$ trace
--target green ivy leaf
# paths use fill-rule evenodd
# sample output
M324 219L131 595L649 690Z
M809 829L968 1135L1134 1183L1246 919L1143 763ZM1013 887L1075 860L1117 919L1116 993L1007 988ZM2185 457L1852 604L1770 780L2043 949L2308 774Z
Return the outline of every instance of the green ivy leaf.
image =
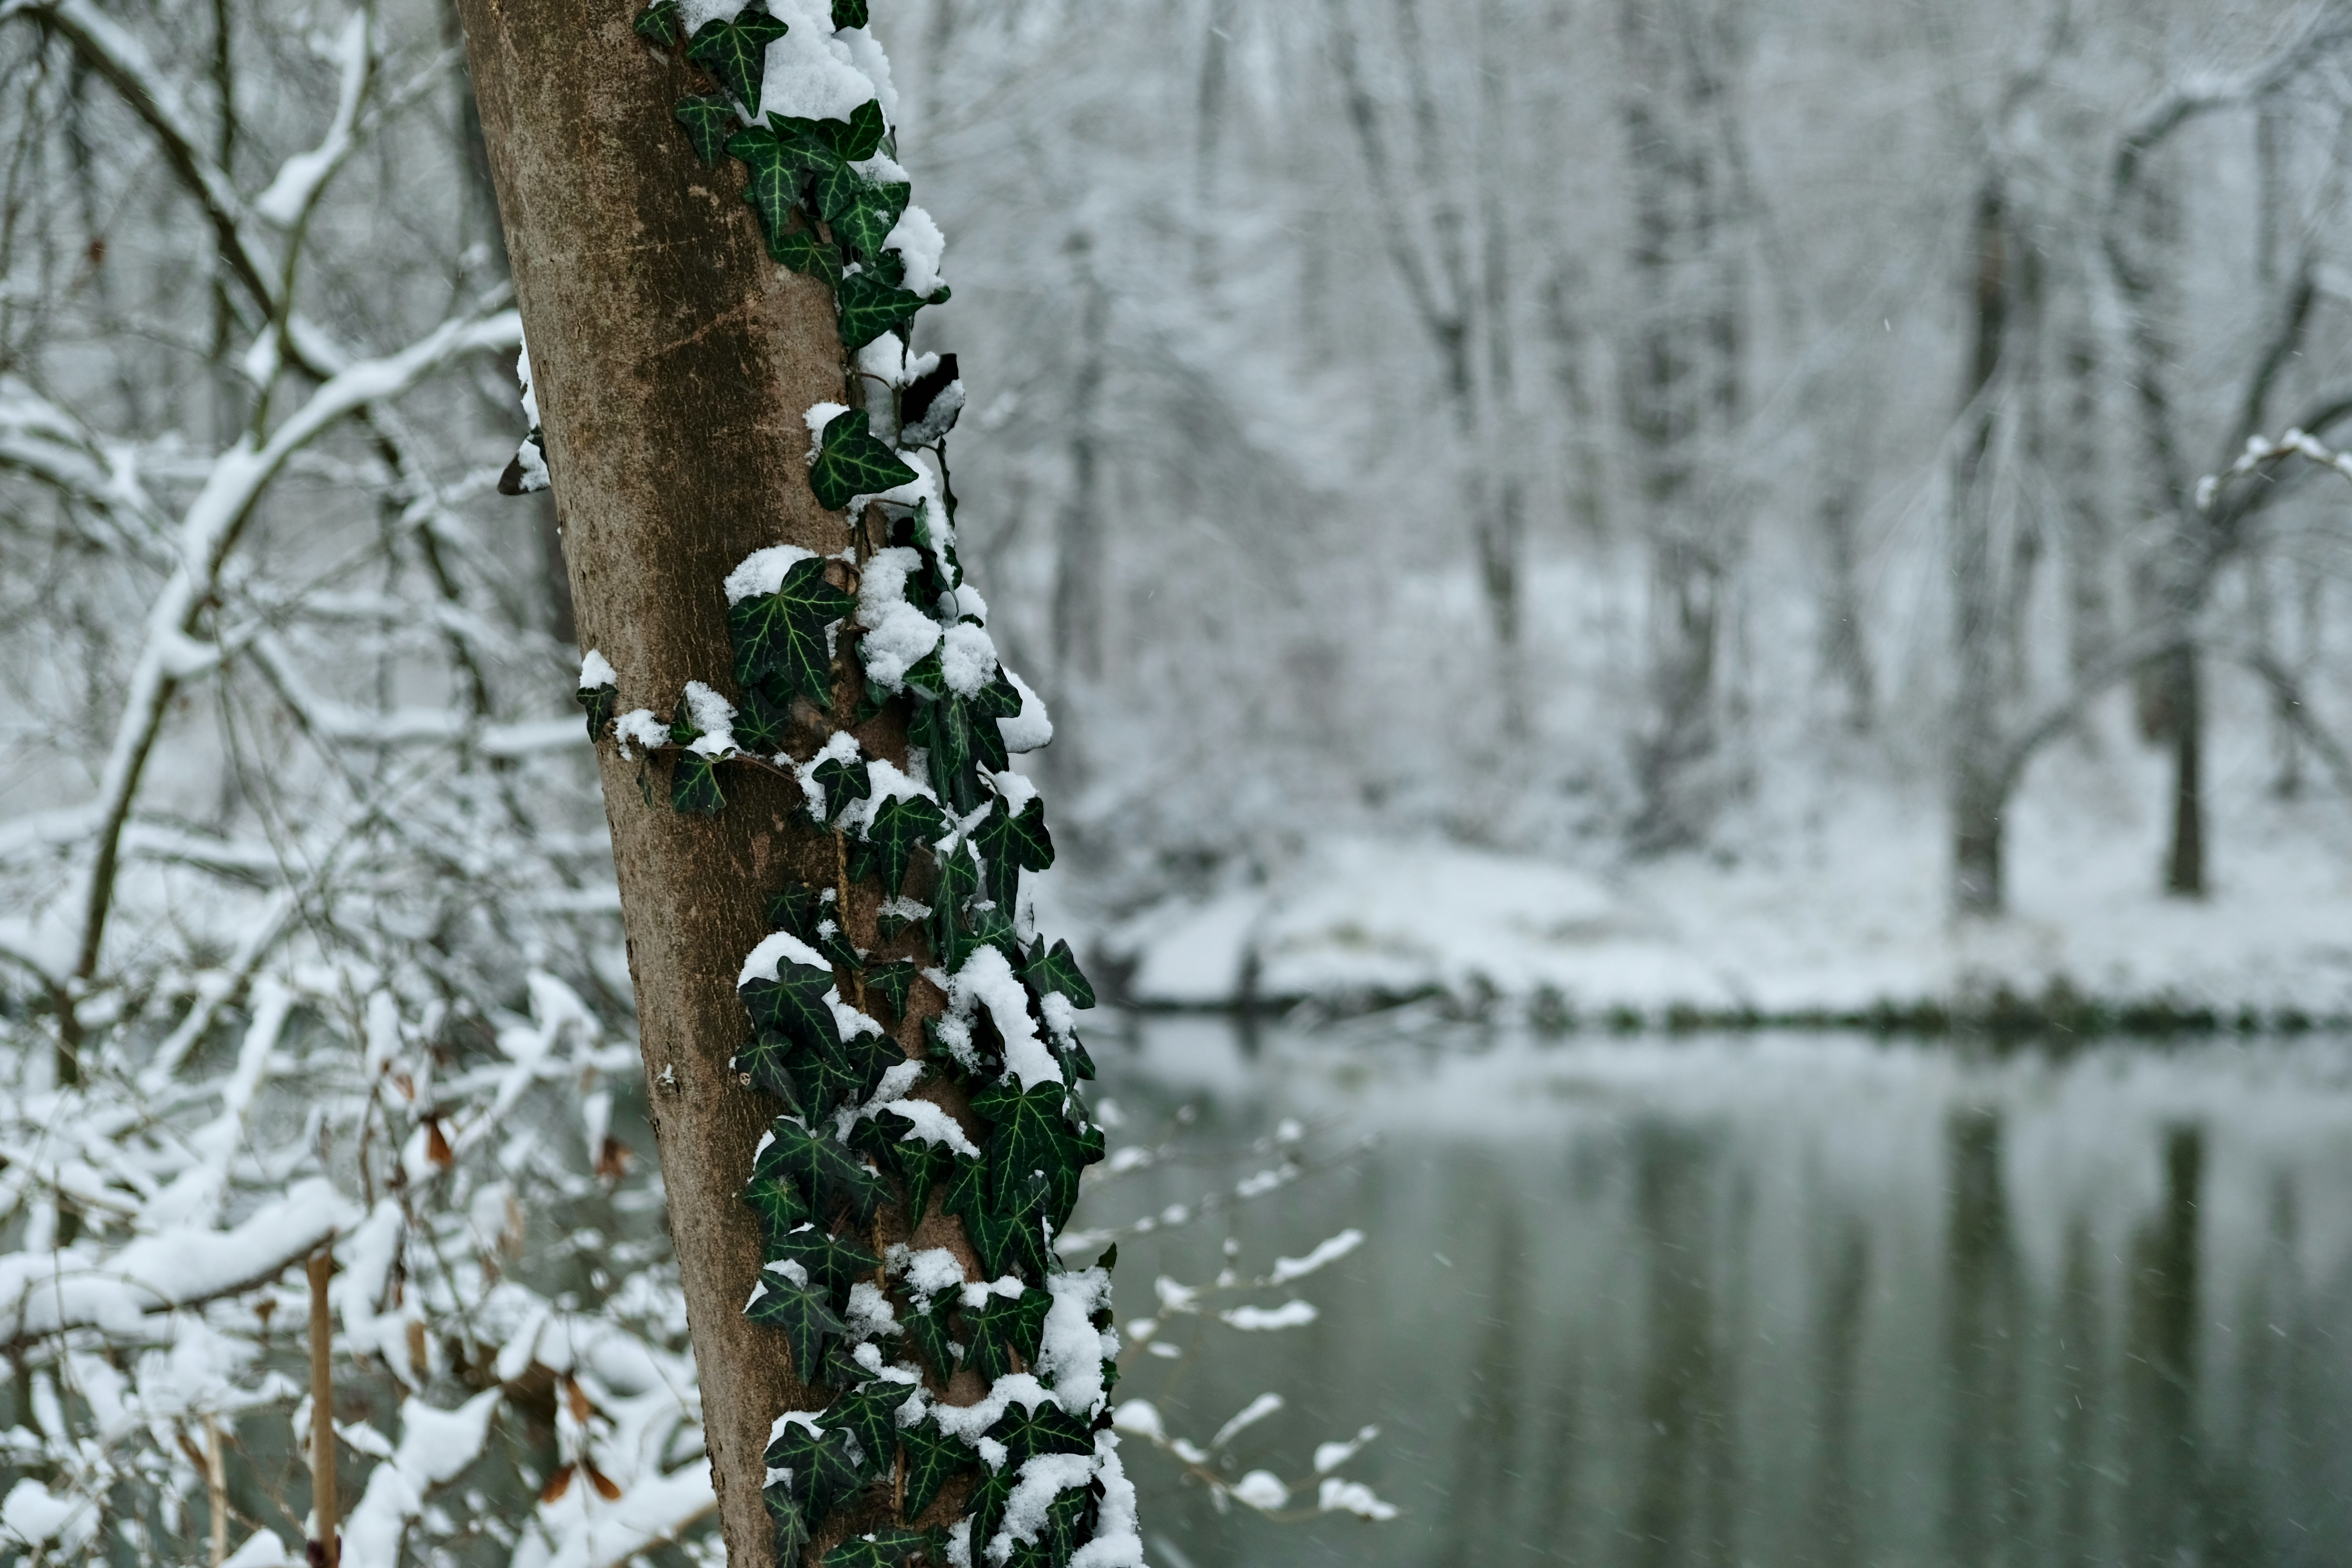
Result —
M1005 954L1009 963L1016 964L1020 962L1021 951L1016 927L1008 909L1002 903L990 903L976 910L970 918L968 928L974 946L994 946Z
M761 12L747 10L732 21L713 19L696 32L688 48L688 58L705 70L751 114L758 114L767 47L786 35L787 25Z
M996 676L971 699L975 710L991 719L1016 718L1025 704L1001 668Z
M952 1478L978 1468L976 1453L959 1437L938 1429L928 1420L898 1431L899 1447L907 1460L902 1516L910 1519L918 1518Z
M840 225L865 193L874 188L874 184L856 170L836 152L829 147L825 155L810 160L810 189L817 213L835 227L836 238L840 237ZM832 132L837 122L820 122Z
M868 0L833 0L831 14L833 24L836 30L868 26ZM918 1510L910 1507L907 1511L910 1516Z
M742 1197L754 1213L769 1247L772 1249L801 1225L812 1222L814 1216L801 1187L779 1174L755 1175L745 1188Z
M1006 1205L985 1204L962 1216L966 1232L989 1275L1000 1276L1010 1273L1041 1277L1049 1270L1043 1227L1051 1206L1049 1187L1043 1175L1033 1175L1018 1182Z
M813 1224L786 1235L776 1243L772 1261L788 1261L798 1264L806 1272L811 1282L824 1285L836 1305L845 1301L850 1286L860 1279L871 1276L878 1266L878 1258L854 1241L833 1234Z
M960 700L950 697L928 703L919 703L909 725L909 743L926 749L931 787L961 815L971 812L979 803L977 782L971 775L972 736L969 712ZM919 666L908 673L910 682L918 676Z
M992 1293L984 1305L976 1311L967 1307L962 1319L970 1339L964 1360L991 1383L1013 1372L1015 1355L1033 1364L1038 1354L1044 1321L1052 1303L1051 1292L1030 1287L1015 1299Z
M735 132L725 142L725 151L745 163L748 177L743 195L758 216L770 258L799 272L822 276L830 286L839 283L840 264L836 249L818 233L800 206L808 167L801 147L765 125L754 125Z
M994 720L981 712L977 705L966 700L959 700L959 706L968 710L972 755L977 767L1001 773L1011 766L1010 754L998 724ZM971 793L973 805L977 805L979 798L976 778Z
M821 1561L821 1568L895 1568L908 1556L928 1548L928 1539L922 1532L889 1526L846 1541L827 1552Z
M875 265L883 255L883 245L905 212L911 195L911 185L905 183L878 184L861 180L836 210L826 214L836 234L864 263ZM820 200L826 195L821 181L819 189Z
M832 1139L813 1132L788 1118L779 1118L771 1125L771 1139L755 1160L754 1175L775 1175L793 1183L814 1209L828 1202L850 1207L862 1223L869 1221L883 1195L882 1184L877 1173Z
M952 1163L944 1181L937 1184L940 1211L961 1217L969 1223L973 1215L986 1210L987 1168L983 1160L961 1155L951 1155ZM1003 1270L991 1270L992 1278Z
M1008 1451L1004 1470L1010 1473L1038 1455L1092 1452L1093 1445L1086 1423L1053 1400L1042 1399L1025 1410L1017 1404L1009 1406L1004 1415L990 1430L989 1436L1004 1444Z
M779 1031L761 1030L730 1060L730 1070L750 1076L754 1089L783 1100L796 1111L801 1110L798 1089L789 1071L797 1048L788 1036Z
M943 1299L927 1310L918 1306L901 1316L900 1321L908 1342L927 1368L943 1387L955 1371L951 1341L947 1321L949 1305ZM910 1517L920 1510L910 1500L907 1511Z
M826 816L828 822L837 816L852 802L871 798L872 789L869 765L864 762L853 763L834 756L814 769L814 780L825 793L827 801Z
M913 984L919 974L918 966L912 959L902 959L870 969L865 976L868 993L878 994L888 1005L894 1021L904 1021Z
M984 1542L992 1539L1002 1528L1003 1517L1016 1477L1016 1467L1009 1461L995 1470L982 1468L980 1479L966 1499L967 1514L972 1521L969 1539Z
M788 750L789 705L772 700L762 685L745 687L739 703L734 732L738 744L746 752L772 757Z
M897 1444L897 1413L911 1393L908 1385L885 1382L841 1395L824 1412L821 1422L830 1429L837 1426L855 1436L865 1457L864 1468L869 1475L888 1470Z
M830 916L831 890L793 882L769 899L766 913L770 930L788 931L813 945L818 926Z
M673 809L682 815L715 816L725 803L712 758L690 751L680 753L673 766L671 798Z
M582 688L575 692L576 700L585 710L587 732L592 743L600 742L616 710L617 689L610 685L597 688Z
M856 971L862 968L862 956L835 921L827 919L820 921L817 940L812 944L838 969Z
M1013 1205L1021 1185L1031 1174L1041 1174L1056 1194L1055 1207L1063 1207L1058 1195L1066 1185L1074 1203L1077 1174L1087 1163L1087 1141L1069 1121L1063 1111L1069 1096L1064 1085L1048 1082L1023 1091L1013 1080L1005 1079L973 1096L972 1110L994 1125L990 1149L990 1201L1002 1211Z
M769 1467L793 1471L788 1486L810 1520L821 1521L841 1502L857 1494L866 1478L852 1453L849 1434L820 1420L821 1436L798 1423L788 1424L765 1450L764 1460Z
M902 679L903 683L935 697L944 689L943 661L940 647L935 644L931 649L909 666ZM929 716L936 707L935 702L919 705L913 723L919 726L932 722ZM918 739L917 744L927 743Z
M905 325L927 304L945 303L950 292L944 286L928 299L900 288L883 269L871 268L843 279L837 294L840 308L839 334L845 344L854 350L862 349L885 333Z
M673 107L674 118L684 127L697 156L707 166L715 165L728 143L734 113L732 103L725 95L693 95L683 99ZM665 0L675 12L674 0Z
M793 1069L795 1084L804 1110L814 1121L828 1118L844 1103L855 1104L863 1098L866 1079L838 1045L807 1051L795 1059Z
M637 14L632 25L635 34L660 47L674 48L681 40L679 26L679 10L677 0L654 0Z
M935 842L945 831L945 818L937 804L921 796L895 796L877 805L851 864L851 877L860 879L878 873L886 898L900 896L916 848Z
M827 240L796 211L783 233L769 236L767 247L771 258L796 272L821 279L829 288L838 289L844 262L838 247Z
M854 162L869 159L880 149L888 131L879 99L868 99L852 110L845 126L835 133L835 143L844 159ZM864 0L855 0L861 18L865 10ZM843 0L836 0L835 10L837 16Z
M1055 864L1055 850L1040 799L1032 798L1015 814L1000 800L974 835L982 856L1000 871L996 896L1008 902L1015 890L1015 879L1009 874L1013 868L1034 873L1045 871Z
M1040 938L1024 969L1024 976L1031 989L1040 996L1055 992L1067 995L1076 1007L1086 1010L1096 1005L1096 994L1084 976L1066 941L1057 941L1049 952Z
M868 415L863 410L851 410L834 416L819 437L819 451L811 470L811 485L821 505L831 510L844 510L856 495L879 493L915 480L917 472L899 458L892 448L870 433Z
M757 1030L782 1035L807 1047L839 1047L839 1028L826 994L836 986L832 971L787 961L779 963L777 981L756 978L743 984L738 993Z
M954 1153L946 1147L907 1136L914 1123L900 1113L885 1109L870 1123L885 1160L899 1179L907 1214L906 1224L910 1231L921 1223L932 1189L950 1176Z
M824 559L814 557L796 563L785 574L776 594L748 597L729 607L729 629L735 647L735 672L738 685L746 688L772 678L821 710L831 707L831 656L825 628L856 610L856 598L824 579Z
M800 1500L793 1496L794 1486L785 1481L777 1481L763 1488L763 1499L774 1525L774 1562L779 1564L797 1564L810 1539L810 1520Z
M755 1322L780 1330L785 1336L793 1368L805 1376L819 1364L825 1338L845 1333L847 1327L836 1313L822 1284L796 1286L772 1273L761 1276L762 1293L745 1309L745 1316Z

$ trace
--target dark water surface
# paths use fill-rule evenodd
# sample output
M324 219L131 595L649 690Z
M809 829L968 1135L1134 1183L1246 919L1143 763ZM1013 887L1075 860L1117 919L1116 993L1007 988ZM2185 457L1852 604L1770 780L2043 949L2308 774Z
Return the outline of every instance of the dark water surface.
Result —
M1126 1044L1098 1030L1102 1086L1127 1117L1111 1144L1154 1140L1182 1106L1197 1108L1178 1138L1195 1158L1110 1179L1089 1194L1079 1223L1107 1226L1221 1192L1272 1162L1250 1147L1297 1118L1323 1168L1232 1212L1124 1239L1118 1276L1123 1321L1150 1310L1156 1274L1197 1283L1216 1274L1228 1235L1249 1273L1352 1226L1367 1243L1319 1276L1245 1300L1309 1299L1323 1315L1306 1330L1248 1335L1207 1323L1192 1356L1138 1362L1119 1394L1148 1397L1195 1442L1268 1390L1288 1404L1237 1437L1217 1468L1307 1479L1312 1447L1377 1422L1383 1436L1345 1469L1405 1511L1382 1526L1328 1517L1287 1525L1215 1508L1171 1463L1129 1447L1157 1568L1300 1563L1728 1565L2352 1564L2352 1040L2235 1041L1996 1056L1842 1037L1412 1040L1360 1026L1342 1039L1180 1020L1147 1022Z

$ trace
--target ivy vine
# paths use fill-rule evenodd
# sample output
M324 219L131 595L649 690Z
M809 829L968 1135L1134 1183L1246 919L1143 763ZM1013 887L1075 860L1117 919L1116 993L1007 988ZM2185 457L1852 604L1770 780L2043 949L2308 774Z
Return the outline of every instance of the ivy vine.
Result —
M780 1413L765 1458L777 1563L794 1564L836 1536L816 1568L1141 1568L1132 1491L1120 1468L1107 1396L1117 1376L1107 1253L1094 1268L1067 1270L1054 1247L1104 1139L1076 1087L1094 1074L1074 1017L1096 1000L1066 942L1045 942L1026 912L1021 879L1055 860L1042 801L1010 758L1051 738L1042 704L1000 661L958 560L944 442L964 401L953 357L912 354L911 322L949 291L936 282L937 231L911 202L878 95L840 117L793 118L762 108L770 49L818 17L841 38L867 23L866 0L764 0L688 31L677 0L655 0L634 21L638 37L685 58L709 82L673 110L687 150L707 165L735 159L771 258L831 286L861 405L812 408L809 486L824 509L846 513L843 550L829 557L782 544L755 552L727 579L734 698L693 681L669 715L617 711L617 672L595 651L584 658L578 693L592 737L628 757L667 760L669 805L683 814L722 811L731 773L765 769L798 784L810 823L835 844L835 880L774 889L766 905L771 933L745 960L740 987L749 1033L732 1063L747 1089L779 1105L741 1193L764 1235L766 1263L745 1314L768 1327L822 1408ZM851 728L899 703L910 742L906 767L863 753ZM911 1245L933 1215L952 1217L984 1278L972 1281L952 1247ZM855 946L845 917L853 897L871 900L879 949ZM919 1012L921 1052L912 1055L889 1031Z

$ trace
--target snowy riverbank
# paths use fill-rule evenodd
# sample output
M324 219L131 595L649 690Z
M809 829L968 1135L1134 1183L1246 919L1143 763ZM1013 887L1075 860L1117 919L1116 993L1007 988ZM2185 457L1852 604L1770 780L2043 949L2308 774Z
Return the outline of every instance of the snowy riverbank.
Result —
M1754 839L1778 848L1738 858L1719 852L1585 867L1427 839L1335 838L1310 847L1264 879L1203 897L1172 899L1122 921L1097 924L1092 947L1126 1001L1143 1007L1202 1008L1313 999L1354 1007L1423 994L1538 999L1589 1020L1611 1015L1857 1016L1879 1008L1981 1007L1989 997L2073 995L2122 1003L2337 1018L2352 1013L2352 857L2341 852L2345 812L2337 801L2252 812L2231 824L2214 896L2194 903L2158 897L2147 837L2086 826L2114 803L2080 800L2024 811L2013 825L2011 914L1993 921L1954 921L1946 910L1939 820L1881 800L1784 825Z

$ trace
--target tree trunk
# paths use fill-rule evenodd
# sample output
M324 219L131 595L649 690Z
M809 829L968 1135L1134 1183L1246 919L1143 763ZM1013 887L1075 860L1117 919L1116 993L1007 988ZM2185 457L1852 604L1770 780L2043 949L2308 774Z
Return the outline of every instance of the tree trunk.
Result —
M1075 369L1069 425L1072 486L1057 531L1053 627L1056 673L1063 690L1097 679L1103 671L1102 586L1105 548L1099 468L1102 434L1097 412L1107 372L1108 292L1093 262L1090 247L1082 234L1073 244L1085 302L1078 340L1081 357Z
M784 542L831 553L844 530L810 495L803 411L819 401L845 401L845 361L827 287L769 262L734 164L709 171L692 157L671 118L671 105L694 89L684 66L658 57L632 33L630 10L573 0L461 0L468 53L532 365L583 647L602 651L618 672L618 706L671 710L690 678L724 684L732 661L721 581L753 549ZM767 775L730 775L729 809L710 818L671 810L666 769L624 762L609 745L600 754L645 1063L725 1540L731 1562L768 1563L774 1542L761 1497L769 1424L779 1412L808 1405L772 1333L740 1315L762 1264L762 1238L739 1194L772 1108L740 1088L728 1060L748 1033L736 986L740 960L764 936L763 897L791 878L834 882L833 849L805 826L796 790ZM903 738L860 731L867 753L903 759Z
M2202 738L2200 671L2195 647L2185 642L2165 656L2160 667L2168 710L2172 719L2170 737L2174 761L2174 790L2170 844L2167 859L2166 891L2176 897L2200 898L2206 893L2206 883L2201 787Z
M1998 774L1999 607L1992 540L1992 513L1985 471L1996 428L1995 388L2007 328L2011 287L2011 238L2005 204L1998 181L1989 176L1979 195L1975 214L1974 344L1961 405L1969 425L1954 468L1948 556L1953 595L1952 648L1956 679L1949 764L1954 839L1952 898L1956 911L1967 915L1997 915L2003 907L2000 821L2007 784Z
M1635 205L1633 263L1641 301L1628 353L1625 400L1651 554L1652 731L1640 743L1636 770L1643 802L1633 832L1636 844L1651 851L1678 847L1697 838L1716 804L1706 773L1719 751L1719 658L1738 540L1722 463L1739 412L1744 334L1741 279L1731 231L1737 216L1735 180L1724 159L1732 23L1715 4L1659 10L1642 0L1624 0L1619 16L1630 88L1623 111Z

